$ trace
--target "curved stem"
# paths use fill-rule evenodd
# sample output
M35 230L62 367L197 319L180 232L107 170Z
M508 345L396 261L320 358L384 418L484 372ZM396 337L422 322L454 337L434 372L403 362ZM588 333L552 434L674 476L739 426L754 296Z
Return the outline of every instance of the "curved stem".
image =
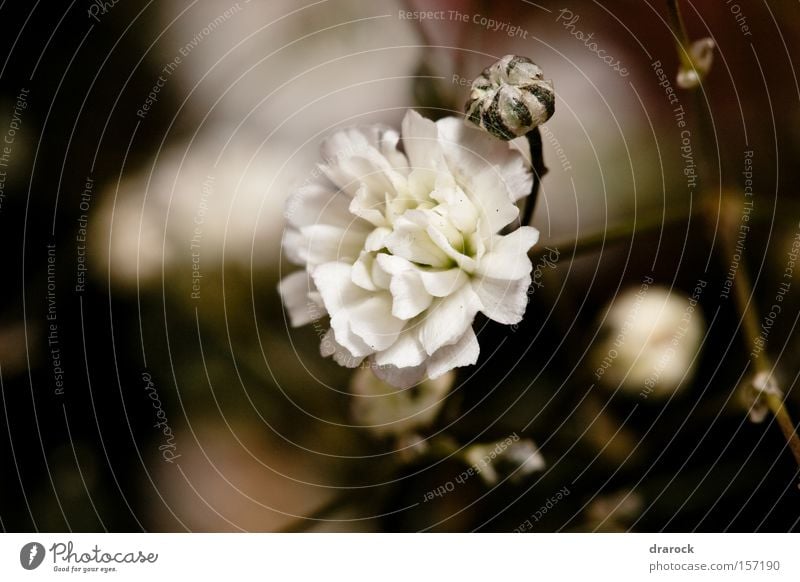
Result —
M688 68L693 68L693 64L688 49L690 44L688 35L681 13L678 0L667 0L667 4L670 17L670 27L676 38L676 43L678 50L680 59L683 65Z
M781 429L798 466L800 466L800 440L791 417L786 409L782 398L774 394L765 394L765 400L767 405L775 417L778 424Z
M533 215L538 197L542 177L546 174L548 170L544 164L543 155L543 145L540 131L537 127L526 134L530 151L533 176L533 181L530 195L526 199L522 215L520 221L520 226L528 226Z

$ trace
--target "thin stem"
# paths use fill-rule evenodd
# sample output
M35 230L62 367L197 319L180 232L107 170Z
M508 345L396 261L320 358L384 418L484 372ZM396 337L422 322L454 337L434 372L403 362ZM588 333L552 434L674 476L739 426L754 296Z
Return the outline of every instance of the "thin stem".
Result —
M742 329L747 349L752 352L760 337L759 326L760 320L754 298L754 293L744 256L739 261L739 269L733 281L733 292L737 309L742 321ZM785 438L799 468L800 468L800 441L793 421L780 396L776 394L766 392L761 394L770 410L773 414ZM755 372L772 375L774 366L766 352L764 351L751 356ZM735 245L731 235L734 226L724 219L721 223L721 234L720 239L729 256L734 255ZM710 217L707 222L710 231L713 235L714 224ZM729 214L723 211L723 217Z
M783 399L779 395L767 393L764 397L768 406L774 415L785 437L797 464L800 466L800 439L798 439L797 431L791 418L783 403Z
M676 42L678 49L680 60L686 68L694 66L688 51L689 44L689 38L681 13L678 0L667 0L667 4L670 17L670 27L676 38Z
M522 216L520 222L521 226L527 226L529 225L534 212L540 188L541 180L548 170L544 164L543 155L543 147L541 134L539 128L537 127L526 134L530 150L533 179L531 192L526 200Z
M754 294L745 257L742 256L739 261L739 267L733 282L733 292L737 313L741 316L743 334L746 342L746 349L752 350L756 343L759 336L759 318L754 301ZM720 222L719 238L725 251L728 256L733 256L735 252L735 242L731 236L735 226L723 218ZM757 354L752 361L756 372L770 372L771 367L766 357ZM707 213L706 224L712 239L715 227L711 213ZM727 212L723 210L722 217L727 216Z

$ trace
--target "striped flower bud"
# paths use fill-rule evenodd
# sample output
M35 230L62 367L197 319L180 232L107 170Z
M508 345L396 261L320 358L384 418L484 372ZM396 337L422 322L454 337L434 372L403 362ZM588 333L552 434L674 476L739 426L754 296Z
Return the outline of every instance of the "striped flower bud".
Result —
M541 68L526 57L507 55L487 68L473 81L470 96L465 106L467 120L502 140L509 140L523 136L547 120L553 115L555 107L555 98L552 81L544 80Z

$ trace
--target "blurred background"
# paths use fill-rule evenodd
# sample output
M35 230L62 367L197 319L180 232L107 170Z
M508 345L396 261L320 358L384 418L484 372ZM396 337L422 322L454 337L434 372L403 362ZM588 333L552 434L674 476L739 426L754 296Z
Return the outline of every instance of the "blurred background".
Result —
M793 2L682 2L690 40L712 37L717 47L713 65L697 96L674 85L680 63L665 2L408 0L83 2L0 3L0 233L3 255L0 319L0 528L10 531L791 531L800 519L797 466L772 416L753 424L739 395L753 370L729 281L749 273L768 352L792 416L798 416L800 283L793 280L800 218L797 190L800 153L800 20ZM478 318L479 364L408 394L391 393L365 370L349 371L319 356L319 327L289 328L276 283L295 268L281 258L285 200L294 188L314 177L321 140L337 128L380 122L397 127L408 107L434 118L460 113L472 78L508 52L533 58L556 85L556 113L543 129L545 176L533 223L541 232L526 320L513 329ZM752 188L753 218L739 239L745 188ZM621 237L613 234L634 221L656 227ZM675 107L683 107L692 148L687 146ZM679 101L671 103L658 69L662 67ZM492 468L461 477L488 457ZM595 242L587 249L568 244L583 237ZM721 246L734 230L735 254ZM408 15L419 10L435 12L429 20ZM700 205L704 191L716 207Z

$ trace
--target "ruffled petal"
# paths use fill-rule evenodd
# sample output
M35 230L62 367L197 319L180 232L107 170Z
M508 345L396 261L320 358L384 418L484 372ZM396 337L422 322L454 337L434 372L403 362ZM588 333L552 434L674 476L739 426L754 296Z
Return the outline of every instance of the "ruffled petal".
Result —
M489 236L500 231L504 227L516 219L519 214L519 210L512 200L508 192L502 176L497 168L488 168L474 174L465 184L465 189L471 197L479 215L479 230L483 236Z
M532 280L529 275L519 279L509 280L484 277L473 280L471 284L482 303L481 311L489 318L501 324L515 324L521 321L526 310L529 298L527 292Z
M286 218L289 224L297 228L317 224L333 225L345 228L353 222L354 218L349 209L350 198L337 192L328 185L316 181L299 188L287 199L285 213Z
M455 293L445 298L437 299L425 313L425 318L420 326L419 337L421 343L428 354L432 355L442 347L457 342L471 326L475 316L481 307L480 301L470 285L464 285Z
M314 266L334 261L343 261L351 263L358 259L366 241L369 230L352 226L348 228L324 224L315 224L303 227L300 232L303 237L303 241L297 250L299 254L309 265Z
M394 167L404 168L407 164L402 153L391 150L397 146L396 134L391 130L378 126L368 128L349 128L337 132L323 142L321 149L326 161L318 167L337 187L351 196L355 196L362 183L378 197L387 191L392 191L406 182L404 175Z
M512 200L516 201L530 194L532 185L532 174L524 153L528 150L527 140L520 138L511 142L504 142L493 137L484 131L466 125L460 117L446 117L436 122L441 144L448 166L459 179L469 178L478 169L493 167L502 175L507 192Z
M324 307L316 303L310 296L310 292L316 291L313 282L306 271L297 271L283 278L278 285L278 290L284 306L288 312L291 325L297 327L305 325L326 315Z
M417 169L421 168L435 170L444 165L444 158L438 138L438 131L435 123L431 120L424 118L414 110L408 110L402 122L402 140L405 151L412 168Z
M443 347L436 352L429 360L427 366L427 372L429 379L433 380L443 375L456 367L461 367L473 365L477 362L480 350L478 340L473 330L470 326L458 341L454 344Z
M436 267L444 267L450 264L451 260L448 256L431 238L423 227L409 220L405 215L397 219L393 232L385 237L384 242L386 247L392 254L420 264Z
M422 382L426 377L426 366L423 362L420 366L399 368L395 366L375 366L373 369L374 374L380 379L389 384L398 388L408 388Z
M392 315L392 296L387 292L379 292L374 294L347 312L350 329L368 345L371 352L387 349L394 343L405 325L405 321Z
M420 270L420 277L423 285L428 293L435 297L445 297L454 293L470 279L463 270L458 268L444 270Z
M532 267L531 262L527 254L529 250L538 240L539 234L538 230L532 227L522 227L505 236L494 236L478 266L477 273L484 276L499 279L513 280L522 278L530 274Z
M416 367L423 363L428 356L417 338L417 334L414 330L408 329L403 331L393 345L386 349L375 354L374 359L375 364L380 367L389 366L400 368Z
M336 341L333 330L329 329L322 338L320 346L320 352L323 357L333 357L334 361L341 366L349 368L354 368L360 365L364 361L364 356L359 357L353 356L351 352L342 346Z
M389 288L393 298L392 313L395 317L405 320L411 319L425 310L431 305L433 298L426 290L422 282L419 269L411 263L403 258L380 253L376 259L381 268L391 276L391 280Z

